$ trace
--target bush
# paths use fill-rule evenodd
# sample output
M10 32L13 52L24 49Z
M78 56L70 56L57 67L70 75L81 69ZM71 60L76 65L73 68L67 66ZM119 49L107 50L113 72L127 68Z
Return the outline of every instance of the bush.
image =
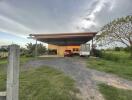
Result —
M25 48L20 48L20 55L23 56L27 55L28 53L27 49Z
M129 52L130 50L130 48L129 47L125 47L123 50L126 52Z
M107 59L105 60L118 61L120 60L120 57L112 53L107 53L103 52L102 54L102 58Z
M119 47L115 47L115 51L120 51L122 49Z
M100 50L94 49L91 51L93 54L93 56L100 57L102 57L102 51Z
M117 55L114 54L114 53L101 50L93 49L92 53L93 55L93 56L102 58L108 60L115 61L119 61L121 59L120 55L115 54Z
M21 48L20 51L21 56L31 57L35 56L35 52L36 44L28 43L26 46L26 48ZM44 44L39 43L41 44L37 44L37 54L38 56L41 55L45 54L46 50L47 51L45 46L42 45Z
M23 56L28 57L33 57L35 55L31 54L26 54Z
M93 52L93 56L99 57L109 60L117 60L115 61L119 60L120 57L116 55L111 52L109 52L102 50L94 49Z

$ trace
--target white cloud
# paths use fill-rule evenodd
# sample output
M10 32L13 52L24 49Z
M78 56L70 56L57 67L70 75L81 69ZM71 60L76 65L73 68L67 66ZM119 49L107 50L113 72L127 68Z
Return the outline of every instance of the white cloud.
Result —
M6 0L0 3L0 31L2 32L6 32L15 35L25 37L25 35L27 36L32 33L47 33L52 32L50 33L59 32L67 32L74 31L73 27L72 26L73 20L71 20L70 19L70 15L69 18L67 16L69 15L64 13L66 12L57 12L58 8L57 7L55 11L54 8L51 12L50 10L51 8L49 7L45 8L41 2L34 3L34 0L31 2L25 0L21 1L13 0L11 0L16 2L14 3L10 1ZM27 6L26 4L25 2L27 2ZM23 3L18 3L21 2ZM14 4L16 3L17 5ZM21 6L18 6L19 5ZM72 16L71 18L72 19Z
M113 1L109 3L111 3L111 5L109 9L111 12L113 10L116 5L116 4L115 0L111 0Z
M11 19L4 16L0 15L0 23L2 26L0 28L1 33L2 32L11 33L19 36L23 36L23 38L25 34L26 35L28 33L32 33L33 31L32 30L17 22Z
M98 23L97 18L98 20L98 14L101 14L103 10L109 8L109 10L113 11L112 10L114 9L115 5L115 0L94 0L89 4L88 9L92 9L90 10L89 11L86 17L85 15L84 18L80 21L79 19L79 25L77 25L81 27L80 28L84 30L84 29L88 29L92 31L92 30L96 31L94 30L98 31L100 29L100 25L104 22ZM102 15L103 19L104 18L108 15ZM111 15L114 16L116 15ZM92 8L89 8L90 7Z
M0 2L0 31L3 32L8 33L22 37L27 37L24 35L27 35L27 33L33 33L34 31L25 25L17 21L17 19L13 19L12 17L20 17L20 16L17 10L19 9L12 6L8 3L8 0L2 0L4 1Z
M114 18L121 16L119 15L127 14L123 12L129 12L130 10L131 0L87 0L81 1L81 2L85 2L80 4L80 1L81 0L77 0L77 2L71 0L71 2L63 0L59 1L60 0L56 0L57 2L58 3L48 0L41 0L35 1L37 0L32 0L32 2L27 0L3 0L0 4L0 31L13 34L20 36L26 36L31 33L47 33L52 32L50 33L63 32L71 32L76 31L77 32L76 26L83 28L79 30L78 31L79 31L86 29L93 31L97 31L101 28L100 27ZM71 5L72 2L75 6ZM80 16L84 16L81 19ZM122 5L126 5L127 6L124 6ZM122 10L122 6L123 6L123 9ZM85 10L86 12L83 11Z

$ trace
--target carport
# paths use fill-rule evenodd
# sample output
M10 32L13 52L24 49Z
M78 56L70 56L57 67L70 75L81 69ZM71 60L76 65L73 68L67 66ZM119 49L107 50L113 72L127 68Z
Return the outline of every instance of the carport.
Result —
M52 34L54 33L50 34L32 34L28 35L31 36L29 37L36 40L36 54L37 52L37 41L40 41L48 44L48 49L55 49L57 50L57 54L63 56L63 53L65 49L72 49L77 48L79 49L81 44L87 43L88 41L92 40L92 46L93 44L93 37L98 33L96 32L78 32L74 33L56 33Z

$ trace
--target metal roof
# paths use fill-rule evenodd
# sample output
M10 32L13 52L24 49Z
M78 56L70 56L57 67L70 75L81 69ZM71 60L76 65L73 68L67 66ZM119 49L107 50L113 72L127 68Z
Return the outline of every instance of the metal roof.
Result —
M31 37L29 38L35 39L39 41L44 42L49 44L60 45L79 45L87 42L91 40L92 40L92 38L98 33L96 32L79 32L81 33L75 32L77 33L59 33L55 34L57 33L51 34L32 34L28 35Z

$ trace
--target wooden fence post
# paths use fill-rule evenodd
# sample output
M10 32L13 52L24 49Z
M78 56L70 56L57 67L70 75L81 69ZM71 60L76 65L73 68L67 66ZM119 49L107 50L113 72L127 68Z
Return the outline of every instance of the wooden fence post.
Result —
M18 45L12 44L14 45L10 45L9 48L8 62L7 75L7 88L6 92L7 92L6 100L18 100L19 98L19 68L20 64L19 66L20 51L20 47Z

